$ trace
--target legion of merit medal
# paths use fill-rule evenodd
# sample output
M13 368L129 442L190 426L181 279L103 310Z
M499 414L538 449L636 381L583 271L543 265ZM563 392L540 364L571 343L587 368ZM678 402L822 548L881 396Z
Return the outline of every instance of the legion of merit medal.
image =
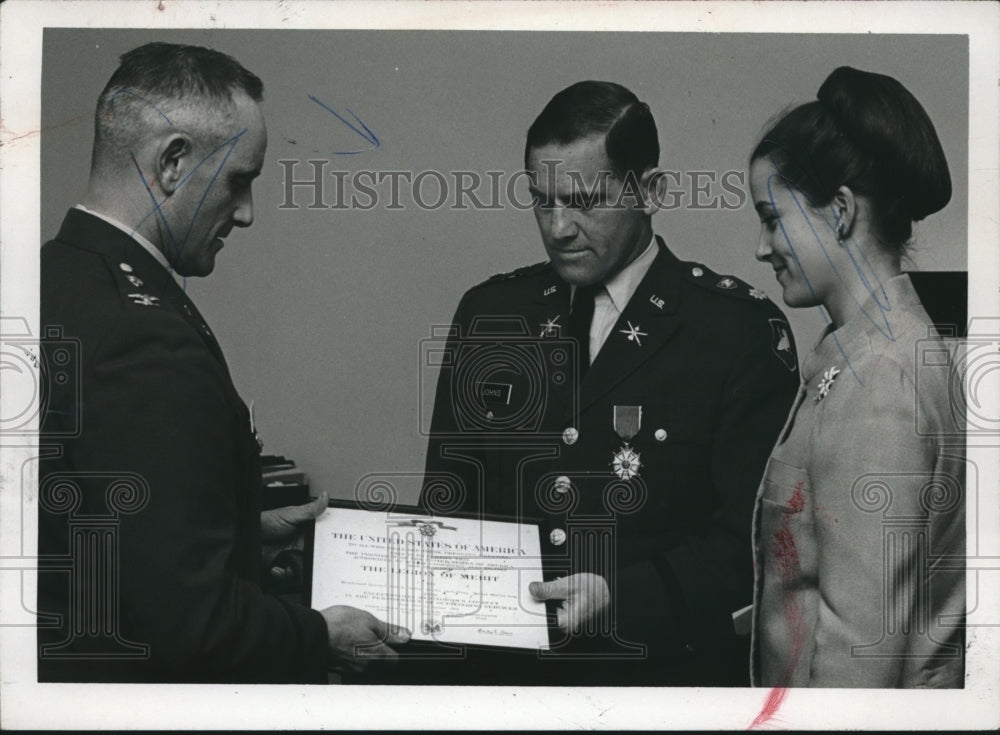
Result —
M641 426L642 406L621 406L615 405L613 409L613 424L615 432L624 442L622 446L614 455L612 461L612 467L620 479L629 480L638 476L641 465L639 454L631 448L628 442L639 432Z

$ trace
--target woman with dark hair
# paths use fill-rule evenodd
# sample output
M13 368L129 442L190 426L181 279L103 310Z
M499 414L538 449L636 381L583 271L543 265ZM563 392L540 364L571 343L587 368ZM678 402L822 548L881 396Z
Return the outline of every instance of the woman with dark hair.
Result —
M933 125L921 105L896 79L843 66L826 78L815 101L793 108L768 130L751 155L751 191L762 225L755 257L772 266L789 307L822 306L830 323L801 367L801 388L764 473L754 517L755 589L752 677L757 685L852 687L962 687L963 676L964 573L933 569L936 559L964 556L964 416L957 425L949 398L949 347L938 337L900 263L916 222L944 207L952 195L948 166ZM936 360L918 364L918 352Z

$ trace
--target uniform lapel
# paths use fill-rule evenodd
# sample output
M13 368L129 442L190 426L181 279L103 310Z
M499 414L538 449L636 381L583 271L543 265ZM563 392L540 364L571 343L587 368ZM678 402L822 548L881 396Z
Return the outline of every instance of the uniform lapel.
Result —
M666 247L661 238L657 237L658 254L592 364L581 386L581 410L591 405L623 381L660 350L681 324L676 315L680 272L677 259Z
M560 279L551 269L546 269L544 278L538 280L537 289L528 305L528 311L525 315L533 337L539 338L542 351L540 356L546 372L547 390L546 413L557 411L552 416L558 416L558 407L571 406L575 401L576 395L573 391L575 380L571 374L575 364L572 357L574 347L568 346L568 323L571 300L571 286Z
M69 210L56 239L101 254L107 262L109 268L125 289L124 293L136 297L153 297L162 304L167 304L187 321L198 334L215 358L228 370L221 348L195 306L168 271L134 239L117 227L92 214L74 208ZM120 280L131 276L137 279L135 283L126 285Z
M546 270L544 278L540 279L532 299L532 310L526 316L529 320L528 326L535 337L565 338L567 334L571 287L560 279L554 271Z
M195 330L212 353L228 372L228 367L221 348L207 324L195 305L183 290L174 282L174 288L168 292L167 299L173 306Z
M144 271L150 274L149 278L154 281L153 287L159 292L160 298L185 320L197 333L209 350L228 372L228 367L221 348L200 312L184 290L179 285L172 274L166 270L158 263L137 243L131 240L130 255L133 260L142 262Z

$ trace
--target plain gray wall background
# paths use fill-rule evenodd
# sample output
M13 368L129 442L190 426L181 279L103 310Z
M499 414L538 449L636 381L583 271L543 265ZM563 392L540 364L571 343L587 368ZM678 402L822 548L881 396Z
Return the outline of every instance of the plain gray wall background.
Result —
M88 178L94 104L123 52L152 40L206 45L232 55L264 80L269 143L265 168L255 188L255 224L230 236L210 279L190 279L186 287L216 332L244 400L253 400L266 451L287 454L335 497L352 497L357 483L374 474L395 474L401 501L415 500L425 447L421 416L430 412L435 374L421 368L421 345L435 325L447 324L463 290L493 274L545 259L532 213L511 208L484 211L416 208L404 187L403 210L309 210L311 192L297 190L298 209L282 209L284 172L278 159L329 159L326 170L490 171L520 171L526 129L553 93L582 78L622 82L651 106L660 132L662 166L677 172L746 170L746 157L767 121L790 104L809 101L829 71L842 64L895 76L922 102L936 126L951 167L955 195L946 209L917 226L911 268L965 270L967 257L968 45L964 36L394 31L173 31L46 29L44 39L41 168L43 238L53 237L66 210L80 200ZM677 254L754 283L782 304L770 267L752 259L759 225L749 202L737 210L681 208L657 214L653 224ZM802 355L825 325L817 309L793 310L786 308ZM352 110L380 140L374 148L308 97L313 95L351 121ZM329 176L325 199L332 204L335 188ZM425 198L435 200L436 186L428 181ZM312 173L304 163L295 170L299 179Z

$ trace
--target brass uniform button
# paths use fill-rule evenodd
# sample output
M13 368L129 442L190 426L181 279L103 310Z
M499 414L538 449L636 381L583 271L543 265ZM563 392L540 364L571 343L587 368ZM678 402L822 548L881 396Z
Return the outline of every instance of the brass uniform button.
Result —
M566 476L558 476L554 483L554 489L557 494L565 494L571 489L571 480Z

